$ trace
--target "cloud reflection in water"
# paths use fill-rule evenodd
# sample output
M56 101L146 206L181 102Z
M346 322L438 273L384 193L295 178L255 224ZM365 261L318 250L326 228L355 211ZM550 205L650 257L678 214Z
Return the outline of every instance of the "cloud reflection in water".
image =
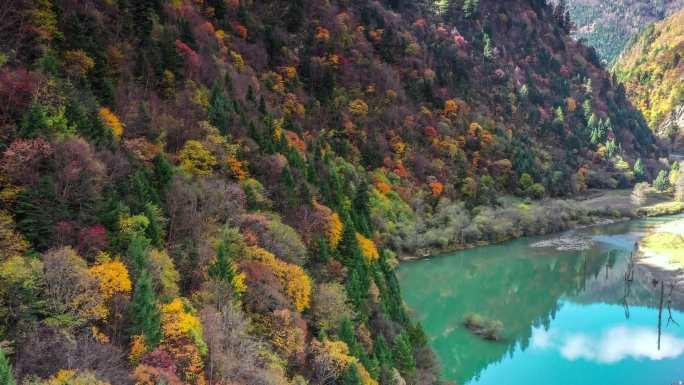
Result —
M582 359L604 364L609 364L618 362L628 358L635 359L661 360L675 358L684 353L684 339L665 333L661 334L661 346L659 351L657 347L657 331L642 327L637 328L620 325L606 330L599 336L582 333L568 333L564 335L554 330L546 331L542 328L533 329L532 342L532 348L543 350L553 349L558 350L563 357L569 360Z

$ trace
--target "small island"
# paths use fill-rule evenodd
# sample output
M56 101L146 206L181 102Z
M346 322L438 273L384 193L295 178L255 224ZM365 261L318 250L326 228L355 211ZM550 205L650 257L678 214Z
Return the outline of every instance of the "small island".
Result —
M502 321L489 319L479 314L471 313L464 318L464 326L474 334L486 340L493 341L499 341L503 339L500 334L503 329L503 325Z

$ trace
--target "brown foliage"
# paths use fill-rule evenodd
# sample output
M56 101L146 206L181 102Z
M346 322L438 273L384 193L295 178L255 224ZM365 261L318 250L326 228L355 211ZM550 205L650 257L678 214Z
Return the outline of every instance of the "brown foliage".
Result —
M72 336L68 331L41 326L37 330L22 338L17 344L15 371L17 378L21 380L30 374L45 378L52 376L60 369L86 369L94 371L98 378L108 381L113 385L129 385L133 383L128 375L127 365L124 351L113 345L96 341L88 331L80 332Z

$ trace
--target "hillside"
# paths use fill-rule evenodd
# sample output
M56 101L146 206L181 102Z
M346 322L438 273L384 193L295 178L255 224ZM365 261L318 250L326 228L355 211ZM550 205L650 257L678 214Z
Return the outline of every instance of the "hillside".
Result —
M558 199L596 187L628 187L656 171L658 147L640 113L631 106L622 89L602 67L594 51L574 41L551 7L539 0L439 2L438 6L412 1L97 0L10 0L0 12L0 46L0 264L0 352L0 376L11 365L18 381L37 384L439 384L438 367L421 327L409 318L394 272L398 256L558 230L588 214Z
M646 27L656 21L661 20L683 8L684 8L684 1L680 0L613 0L609 1L597 0L568 0L567 3L572 19L576 26L575 37L585 39L588 45L595 47L601 58L609 63L613 62L632 38L636 36Z
M649 27L622 53L615 65L614 70L621 82L624 82L629 97L642 112L653 130L670 145L680 150L684 145L684 63L681 59L684 54L684 10L664 20Z

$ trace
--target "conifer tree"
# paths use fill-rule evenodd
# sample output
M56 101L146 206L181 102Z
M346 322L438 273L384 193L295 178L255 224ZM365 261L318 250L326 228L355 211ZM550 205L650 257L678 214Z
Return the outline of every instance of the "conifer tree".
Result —
M148 348L152 349L158 345L162 337L161 328L161 315L157 305L156 296L147 270L145 269L140 274L136 282L132 300L129 306L129 314L131 322L131 335L143 335Z
M351 362L347 367L342 374L339 380L339 385L364 385L361 379L359 376L357 368L357 364Z
M393 356L395 365L403 375L410 375L414 373L416 369L416 364L410 340L405 331L398 335L395 339L392 351L392 356Z
M331 253L330 246L326 238L325 237L321 237L318 241L318 260L323 263L327 263L329 261Z
M349 267L354 265L358 259L362 259L362 255L356 234L355 226L347 214L343 222L343 233L337 248L341 261Z
M4 354L3 350L0 347L0 385L16 385L12 372L12 368L9 361Z
M393 362L392 355L388 345L383 335L381 334L375 339L374 348L374 353L380 365L382 366L386 365L391 366Z
M662 192L668 187L668 175L667 171L663 170L661 170L653 183L653 186L657 191Z
M427 346L428 340L423 328L421 324L419 323L408 325L407 330L411 343L415 347L422 347Z
M215 83L213 87L212 87L207 113L209 121L212 125L218 128L222 135L227 135L230 125L230 102L226 96L223 89L219 83Z
M297 207L299 201L295 182L289 167L286 166L283 170L281 176L281 180L285 188L286 200L285 205L290 208Z
M634 176L638 182L643 181L645 177L645 172L643 164L641 158L638 158L635 163L633 167Z
M372 375L376 375L379 368L378 360L374 357L370 356L358 339L355 332L355 327L351 320L345 317L341 322L339 327L338 334L339 339L347 344L351 355L357 358L369 372Z
M387 257L383 251L382 253L379 262L383 275L384 275L387 288L387 301L386 305L389 315L395 321L404 324L408 323L408 317L404 308L398 281L392 269L387 262Z
M352 219L357 229L366 236L370 236L372 231L371 224L369 201L368 186L366 183L361 183L357 189L352 204L352 212L351 210Z
M132 209L135 211L143 210L143 204L150 202L159 206L160 200L156 188L153 186L152 177L146 168L139 168L132 177L131 183L135 199L132 200Z
M364 314L363 306L368 296L368 291L370 282L368 278L367 269L363 263L364 262L358 262L351 267L350 272L347 279L346 286L347 295L351 303L358 312Z
M144 214L149 220L149 224L146 229L146 234L149 238L152 245L159 249L163 249L164 245L165 229L164 230L165 219L159 207L152 203L146 203L144 209Z
M153 173L154 173L153 179L161 201L165 201L164 198L173 178L173 167L163 154L160 154L153 159L154 169Z
M142 273L148 266L148 253L147 249L150 244L150 240L141 234L134 234L127 247L126 254L129 258L132 269L131 270L132 275L136 276Z
M231 258L227 254L225 242L221 241L217 247L216 260L209 266L208 273L211 278L230 284L236 276L236 271Z

